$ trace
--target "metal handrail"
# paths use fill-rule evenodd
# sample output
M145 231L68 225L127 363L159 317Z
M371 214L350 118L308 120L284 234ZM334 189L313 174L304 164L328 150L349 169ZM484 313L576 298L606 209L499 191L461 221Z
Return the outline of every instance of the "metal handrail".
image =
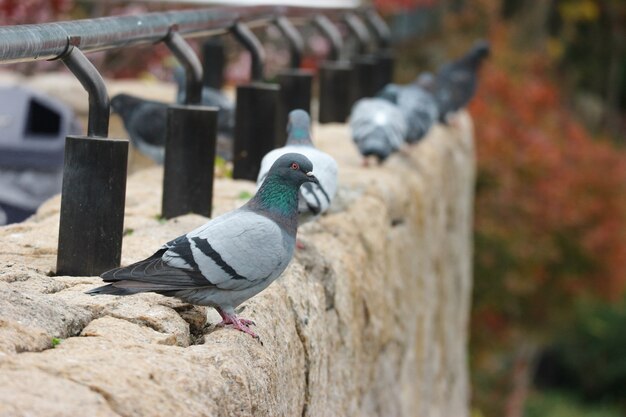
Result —
M277 15L297 18L312 12L319 12L321 9L307 8L261 6L257 7L215 8L149 13L126 16L119 16L50 23L0 27L0 63L11 63L58 59L65 55L72 46L79 48L83 53L143 44L151 44L165 41L174 26L179 34L185 38L215 35L227 33L233 22L238 21L251 28L270 24ZM328 9L328 14L336 14L350 9L338 9Z
M89 93L89 119L87 136L69 136L66 142L63 186L60 215L57 273L77 275L95 275L120 264L123 229L128 142L108 139L109 111L110 103L104 81L98 71L84 54L95 51L164 42L185 68L186 82L186 104L201 103L203 69L197 56L185 38L232 33L240 44L250 52L252 57L251 79L256 82L239 88L247 98L238 98L237 124L240 133L235 132L235 151L241 143L248 158L235 162L234 173L241 166L243 172L259 164L261 154L274 145L275 123L279 109L279 86L257 83L263 80L264 51L262 46L250 28L276 24L287 38L292 57L292 66L297 68L302 52L303 42L293 23L311 24L311 14L316 14L313 23L331 44L330 59L338 60L343 42L340 32L327 15L339 20L346 12L355 11L354 7L325 9L323 16L318 8L266 7L218 8L152 13L42 24L0 27L0 64L59 59L67 66ZM167 146L163 194L163 214L169 217L189 210L205 215L210 214L212 194L213 156L216 134L216 109L188 106L175 106L168 109ZM369 42L364 24L354 14L348 14L345 22L359 40L363 50ZM256 136L259 130L268 131L261 135L267 141L259 145ZM385 36L383 32L379 37L382 46ZM171 202L175 202L176 210L170 210ZM181 189L180 184L195 185ZM257 108L268 111L259 114ZM180 166L191 167L181 171Z

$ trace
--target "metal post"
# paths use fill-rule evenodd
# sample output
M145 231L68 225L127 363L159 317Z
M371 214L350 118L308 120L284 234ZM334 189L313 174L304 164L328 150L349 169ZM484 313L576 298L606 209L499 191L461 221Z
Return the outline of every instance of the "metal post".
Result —
M89 94L89 119L87 136L68 136L66 140L57 260L57 274L85 276L97 275L109 269L119 266L121 260L128 149L128 141L107 139L109 116L109 101L104 82L97 70L78 48L72 46L61 59L68 68L77 78Z
M322 63L319 70L319 110L318 119L320 123L345 122L349 115L354 101L354 84L353 75L354 67L348 62L339 60L343 42L341 35L333 23L325 15L315 15L313 22L323 36L326 38L330 45L329 60Z
M379 74L379 63L377 57L368 53L371 39L367 28L355 13L347 13L342 17L348 28L357 41L357 51L358 55L353 58L355 70L354 84L354 100L375 95L384 85L380 85L382 77Z
M304 50L304 42L301 35L292 23L282 15L274 19L274 23L285 37L289 46L291 57L290 61L291 65L290 69L280 71L277 75L277 79L280 86L279 107L275 147L279 147L284 146L287 137L286 130L286 126L289 112L296 109L301 109L309 113L311 105L313 73L310 71L300 69L301 58Z
M218 90L222 90L224 83L224 70L226 61L225 54L225 47L221 37L212 37L205 41L202 45L203 80L202 85L208 87Z
M250 76L252 81L263 81L264 75L264 70L265 52L259 40L249 28L244 24L238 21L231 26L230 31L238 42L251 54L251 74Z
M235 135L233 162L233 178L256 181L263 156L274 148L277 129L277 110L279 97L279 86L275 84L261 83L253 83L237 87L237 97Z
M319 72L320 81L319 100L319 123L344 123L350 114L351 108L354 102L353 83L354 70L352 65L346 62L340 62L326 61L321 64Z
M360 55L353 58L352 62L354 67L353 88L353 102L354 102L364 97L373 97L383 86L380 85L381 77L379 71L379 63L375 56L371 55Z
M347 13L343 15L343 19L352 35L356 38L357 42L357 53L360 55L365 55L368 53L369 45L371 41L368 30L363 23L356 14L352 13Z
M365 20L369 26L373 29L378 45L380 49L389 49L391 44L391 32L387 24L377 12L374 8L369 8L364 11Z
M200 103L202 90L202 67L198 58L189 44L176 32L171 32L165 42L186 70L187 81L186 86L186 105L172 105L168 108L167 119L162 205L162 215L167 219L191 212L206 216L211 216L214 165L217 130L217 108L211 107L191 106L190 103Z
M263 156L275 147L277 132L277 119L279 108L279 85L262 82L264 69L263 65L265 54L261 44L256 36L244 24L237 22L231 27L231 31L235 37L250 53L252 57L251 72L252 83L237 87L237 103L235 117L233 168L233 178L256 181Z
M185 105L170 105L167 114L166 147L163 184L162 213L163 217L170 218L189 213L194 213L210 217L212 207L213 175L216 144L217 122L217 108Z
M340 55L343 44L342 37L338 30L326 16L319 14L313 18L313 24L327 40L330 46L330 51L328 57L329 60L336 61L340 59Z
M295 26L284 16L278 16L273 22L274 24L286 38L290 51L290 67L296 69L300 67L301 59L304 49L304 41Z
M378 71L379 79L378 84L381 88L393 81L393 76L395 60L391 46L391 31L385 22L375 9L371 8L364 11L363 16L365 17L365 21L374 34L377 41L378 49L376 53L378 61Z
M185 71L185 104L197 104L201 103L202 95L202 81L203 75L201 63L191 47L177 31L174 26L164 41L167 46L182 65Z

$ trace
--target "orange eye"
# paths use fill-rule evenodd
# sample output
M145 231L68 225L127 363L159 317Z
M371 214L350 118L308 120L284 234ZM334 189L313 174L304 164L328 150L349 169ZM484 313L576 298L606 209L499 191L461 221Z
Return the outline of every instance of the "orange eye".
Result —
M291 165L291 169L294 170L299 170L299 165L297 163L293 162Z

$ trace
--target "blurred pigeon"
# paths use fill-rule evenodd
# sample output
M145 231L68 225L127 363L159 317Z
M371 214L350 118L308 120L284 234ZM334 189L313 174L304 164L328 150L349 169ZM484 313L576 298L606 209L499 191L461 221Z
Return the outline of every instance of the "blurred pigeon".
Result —
M111 106L114 112L120 115L123 121L124 126L128 133L132 144L142 153L152 159L158 164L162 165L164 161L166 134L166 121L168 104L162 102L147 100L127 94L118 94L111 99Z
M224 135L232 140L235 122L235 107L234 103L218 90L207 86L202 86L202 96L201 105L217 107L219 109L218 116L218 133ZM175 68L174 73L174 78L178 88L177 99L177 103L181 104L185 104L185 93L186 81L184 69L180 66Z
M164 161L165 150L168 103L144 99L126 94L118 94L111 99L111 106L114 112L120 115L130 138L131 143L142 153L149 157L158 164L162 165ZM232 140L217 133L217 155L227 160L232 160Z
M383 98L397 105L407 121L407 129L406 141L410 143L414 143L418 141L427 134L433 124L437 121L439 113L437 103L432 92L428 90L434 81L434 77L429 73L422 73L415 83L407 85L388 84L377 96Z
M444 65L437 74L435 84L435 97L437 101L439 109L439 120L443 123L447 123L447 118L449 114L455 112L464 107L469 103L475 93L477 84L477 72L481 63L490 54L490 47L487 41L482 40L476 42L469 52L459 59L450 63Z
M306 111L298 109L290 112L288 118L286 146L273 150L264 156L257 181L258 187L262 186L270 168L279 157L287 153L294 152L302 154L309 158L313 164L313 172L319 183L306 183L300 188L299 209L299 224L303 223L313 219L328 209L337 190L337 163L330 155L315 148L312 142L310 130L311 119Z
M298 223L298 191L302 184L318 181L312 173L313 165L304 155L290 153L282 156L274 163L265 181L253 198L240 208L217 217L200 227L165 244L151 257L128 266L114 269L102 274L102 279L110 284L90 290L87 294L129 295L144 292L154 292L167 296L175 297L192 304L214 307L222 317L221 325L231 325L236 329L259 338L249 327L252 321L236 317L235 308L270 285L285 269L293 256Z
M352 137L362 155L366 157L373 155L381 162L403 145L407 132L407 124L405 117L397 106L382 98L364 98L356 102L352 109L349 122L352 130Z

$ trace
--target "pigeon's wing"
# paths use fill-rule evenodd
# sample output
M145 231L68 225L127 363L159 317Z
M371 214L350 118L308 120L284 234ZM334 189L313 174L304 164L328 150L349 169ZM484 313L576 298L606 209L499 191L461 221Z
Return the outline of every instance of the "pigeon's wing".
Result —
M439 114L437 104L432 94L420 87L416 85L407 87L398 97L398 105L404 114L408 124L407 141L414 142L422 138L436 121Z
M131 138L140 140L150 145L157 146L165 146L165 138L167 111L168 104L164 103L147 102L136 109L129 121L127 128L129 134Z
M353 138L361 150L362 143L382 142L381 146L387 147L391 150L396 150L401 146L405 139L407 131L407 124L404 116L398 107L382 99L361 99L354 105L350 118L350 125L352 129Z
M161 258L167 249L161 249L149 258L125 267L117 268L106 272L101 275L104 281L113 283L116 288L123 288L131 292L179 290L209 286L209 284L199 271L191 269L184 269L172 267Z
M233 102L220 91L209 87L204 87L202 91L202 104L206 106L214 106L219 108L218 119L218 129L223 133L227 133L231 134L234 127L235 107Z
M281 273L290 261L296 240L282 231L278 224L266 217L248 210L240 209L217 218L203 226L185 235L186 242L182 244L175 244L163 254L163 260L170 266L198 271L205 277L209 284L222 289L231 289L235 290L248 288L268 279L273 279Z
M126 267L119 268L106 272L102 276L105 282L113 282L116 288L123 288L131 292L181 290L199 288L215 288L237 290L251 287L266 279L275 277L283 271L291 258L293 246L285 240L278 225L263 216L245 210L236 210L213 220L201 227L168 243L151 257Z

